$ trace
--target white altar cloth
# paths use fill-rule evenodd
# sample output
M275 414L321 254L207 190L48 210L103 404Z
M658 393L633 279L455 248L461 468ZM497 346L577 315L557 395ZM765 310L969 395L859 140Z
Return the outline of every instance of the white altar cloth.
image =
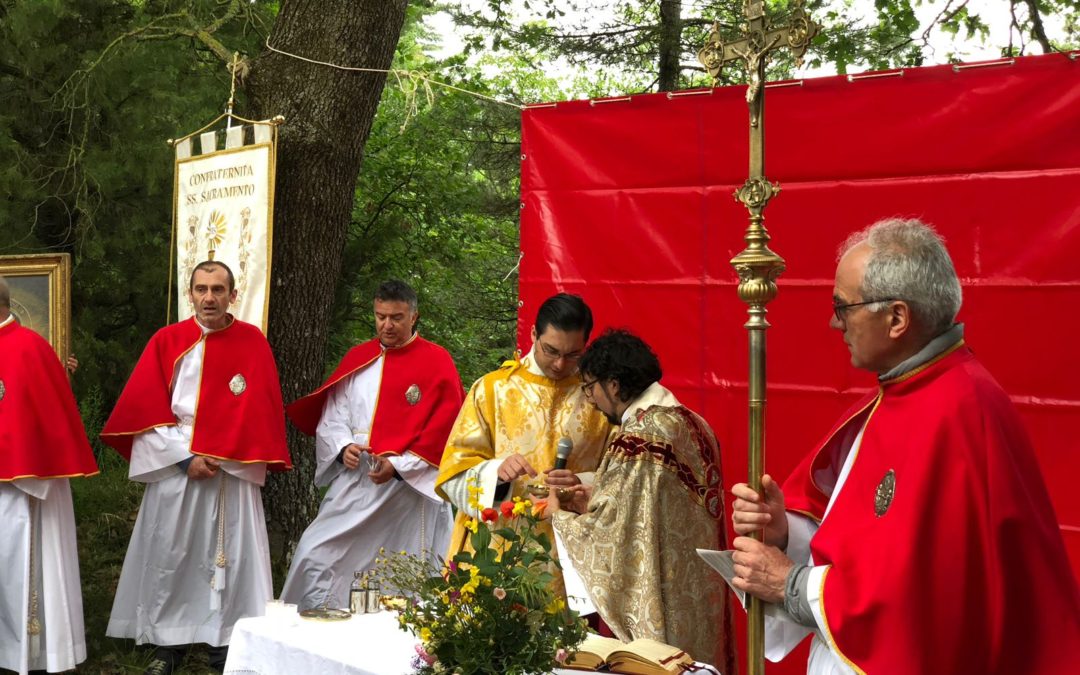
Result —
M417 637L399 628L395 612L383 611L373 614L356 615L345 621L327 622L298 619L285 620L277 617L253 617L239 620L234 627L224 671L225 675L412 675L411 661L416 654ZM560 670L554 675L581 675L581 671Z
M357 615L348 620L333 622L316 621L297 618L288 620L277 617L255 617L242 619L235 624L224 672L229 675L276 675L309 673L323 675L407 675L413 671L410 665L418 639L398 627L395 612L383 611L378 613Z

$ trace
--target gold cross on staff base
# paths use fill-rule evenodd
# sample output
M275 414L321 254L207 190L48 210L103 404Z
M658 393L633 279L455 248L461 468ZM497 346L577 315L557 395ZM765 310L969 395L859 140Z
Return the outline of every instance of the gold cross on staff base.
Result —
M724 64L741 58L746 62L749 80L746 98L751 106L759 96L765 75L765 65L769 52L788 47L795 57L797 66L801 66L803 56L812 39L820 32L820 26L811 20L804 7L804 0L793 0L789 25L773 27L765 14L763 0L745 0L743 9L748 24L742 31L744 38L726 43L720 36L719 24L715 22L705 45L698 53L699 60L717 83ZM758 115L752 115L752 125L757 125Z

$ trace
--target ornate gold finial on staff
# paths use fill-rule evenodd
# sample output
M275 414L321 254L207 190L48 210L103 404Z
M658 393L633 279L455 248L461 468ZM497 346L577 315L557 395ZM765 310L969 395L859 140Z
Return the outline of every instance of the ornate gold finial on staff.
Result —
M698 57L716 83L724 64L739 59L745 61L749 80L746 98L749 108L750 128L749 177L733 196L749 210L749 226L744 236L747 247L730 261L739 277L738 296L748 307L748 320L743 326L748 330L749 348L748 402L749 412L748 457L750 487L760 493L764 454L765 372L766 350L765 331L769 326L765 307L777 294L776 280L785 268L785 261L768 247L770 237L763 223L763 212L770 200L779 193L779 185L771 183L765 178L764 88L767 59L770 53L786 47L792 51L799 66L811 40L819 33L821 27L810 19L804 8L804 0L792 0L793 9L788 26L773 26L765 14L763 0L744 0L743 9L747 22L742 31L742 39L725 42L716 23ZM764 637L763 606L759 599L751 597L748 609L748 675L764 675Z

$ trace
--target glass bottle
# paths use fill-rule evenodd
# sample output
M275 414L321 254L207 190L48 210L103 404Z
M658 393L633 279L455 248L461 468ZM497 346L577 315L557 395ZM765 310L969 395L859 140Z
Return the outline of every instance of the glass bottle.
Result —
M381 585L374 570L367 576L366 583L366 612L371 613L375 613L380 611L380 605Z
M349 609L352 614L361 614L365 613L366 601L366 578L361 571L354 571L354 579L350 587L349 598Z

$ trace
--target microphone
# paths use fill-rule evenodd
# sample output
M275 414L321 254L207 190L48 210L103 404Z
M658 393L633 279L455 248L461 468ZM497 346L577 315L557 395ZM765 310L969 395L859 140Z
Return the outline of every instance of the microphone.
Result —
M559 470L566 468L568 458L573 448L573 441L567 437L561 437L557 444L556 455L556 460L554 465L554 469Z

